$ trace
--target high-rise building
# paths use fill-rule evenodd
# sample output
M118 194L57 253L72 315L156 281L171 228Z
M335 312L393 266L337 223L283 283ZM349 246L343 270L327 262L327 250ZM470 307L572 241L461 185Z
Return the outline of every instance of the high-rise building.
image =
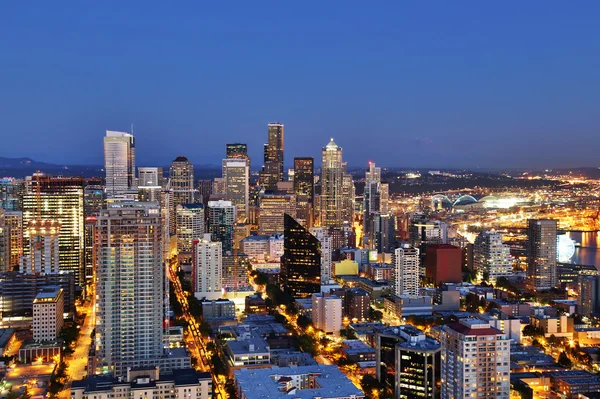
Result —
M294 190L297 200L297 215L299 221L304 221L304 225L309 228L312 227L313 221L314 199L314 159L311 157L294 157L293 182Z
M342 150L332 139L322 150L321 183L321 225L327 227L341 227L343 223L343 218L342 214L343 206L342 202L344 181L343 177L344 173L342 162Z
M225 197L227 201L231 201L236 208L236 213L238 220L244 221L248 217L249 205L249 188L250 166L248 159L238 158L240 159L224 159L222 162L222 175L225 182Z
M475 271L477 271L481 278L485 278L490 282L495 284L498 277L507 276L511 274L512 270L512 264L510 256L510 248L502 242L502 234L487 230L482 232L476 237L473 248L473 266Z
M338 296L327 293L316 293L312 295L312 322L315 328L321 330L330 336L331 334L338 335L342 325L342 299Z
M130 193L137 190L135 174L135 141L133 135L125 132L111 131L107 130L104 140L105 181L106 193L108 197Z
M213 191L213 184L212 180L198 180L197 183L198 194L200 195L203 203L206 207L208 205L208 201Z
M590 318L593 316L600 314L600 276L596 275L593 276L581 275L578 278L579 297L577 311L581 315Z
M284 253L281 259L281 265L280 280L283 286L290 294L296 298L306 298L320 292L321 278L321 249L319 240L311 234L292 217L285 213L284 218Z
M369 161L369 170L368 168L365 174L365 182L374 181L377 183L381 183L381 167L376 167L376 166L375 162Z
M284 215L288 215L295 219L297 215L296 210L296 196L292 195L275 193L266 193L259 196L259 213L258 234L269 236L278 233L282 233L284 229Z
M60 269L71 271L75 274L77 284L83 284L85 275L84 262L84 179L79 177L45 176L40 174L36 174L26 180L26 192L23 197L23 214L24 238L23 256L29 257L31 248L29 244L31 243L26 226L30 226L31 221L50 220L60 224L59 248L59 259Z
M197 240L194 244L194 255L192 271L192 275L194 294L198 299L205 298L209 300L218 299L222 297L222 280L223 276L222 269L222 242L212 240L210 234L205 234L202 240Z
M204 208L202 204L179 204L176 209L177 227L177 249L180 264L191 265L193 251L194 241L201 239L205 233L204 224Z
M425 261L426 276L433 284L438 285L445 283L458 283L462 282L462 252L460 248L447 244L432 244L427 247Z
M397 296L404 295L419 296L420 278L419 249L406 244L401 247L396 249L393 255L394 275L394 294Z
M409 231L409 239L413 245L418 246L422 244L447 244L448 238L447 223L435 220L428 220L426 216L422 214L414 214L410 216Z
M244 159L250 161L250 159L248 155L248 151L247 144L237 143L232 143L230 144L226 144L226 159Z
M247 255L239 251L234 249L234 251L223 254L222 259L222 288L227 291L232 291L236 292L243 289L250 287L248 275L248 268L249 264Z
M0 209L0 272L5 272L11 270L11 247L10 242L11 238L10 233L10 226L6 222L3 209Z
M236 210L231 201L226 201L220 200L218 201L208 201L208 221L207 232L210 233L213 241L222 243L222 252L233 251Z
M486 322L476 319L461 319L460 322L442 326L440 330L441 356L441 399L462 398L487 398L508 399L510 394L510 343L506 335Z
M268 123L268 142L264 147L264 162L260 177L262 186L269 190L275 190L276 188L277 182L284 180L284 125L279 123Z
M29 240L29 250L27 256L23 256L21 262L20 271L26 273L42 273L46 274L59 272L59 243L61 226L58 222L51 220L31 220L26 229L26 234Z
M348 288L344 297L344 316L347 317L351 320L356 320L360 321L365 320L369 317L370 303L370 297L367 291L362 288Z
M161 214L156 203L116 203L101 212L97 222L97 257L98 261L96 279L97 306L96 329L96 349L98 365L112 371L117 375L123 375L129 367L156 365L157 359L163 356L163 305L165 289L164 283L165 275L162 258Z
M169 185L170 189L173 193L173 207L180 204L193 203L194 201L194 171L192 163L184 156L178 156L172 163L169 170Z
M319 241L321 249L321 284L328 284L333 277L332 272L332 268L333 238L326 229L322 228L313 228L309 230Z
M89 178L85 180L84 193L84 216L94 216L98 215L100 211L104 208L106 200L103 183L101 178Z
M396 228L396 219L394 215L389 213L385 213L375 212L376 213L371 213L367 219L367 223L365 231L368 232L368 238L367 247L375 250L379 253L392 253L396 246L395 242Z
M33 318L32 322L33 338L36 342L56 342L60 332L64 324L63 313L64 315L64 296L63 289L59 286L46 286L38 293L33 303Z
M4 209L7 211L18 211L22 210L22 197L24 193L24 184L23 180L21 180L9 177L0 178L0 208Z
M96 269L96 255L95 238L96 232L97 216L86 216L84 224L84 262L85 278L89 280L93 278L94 272Z
M139 200L143 202L160 202L160 194L163 189L164 181L163 172L163 168L159 167L138 167L138 186Z
M527 280L530 287L536 290L547 290L552 288L556 285L557 247L557 221L548 219L528 219L527 239Z
M342 165L343 170L342 181L342 194L341 207L342 205L341 213L342 221L351 225L353 223L354 217L355 200L356 194L353 178L351 174L347 172L347 164L345 161Z
M20 260L23 253L23 215L22 211L7 211L4 213L5 225L9 230L10 238L10 270L20 264Z

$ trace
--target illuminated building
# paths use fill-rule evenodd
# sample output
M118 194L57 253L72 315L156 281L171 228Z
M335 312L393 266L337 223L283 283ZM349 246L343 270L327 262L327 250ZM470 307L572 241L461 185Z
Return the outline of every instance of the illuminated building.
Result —
M173 206L181 204L188 204L194 202L194 171L193 166L189 160L184 156L178 156L172 163L169 170L169 185L170 189L173 193Z
M164 179L163 174L163 168L159 167L138 167L138 186L139 200L143 202L160 202L160 194L163 189L163 183Z
M107 130L104 140L105 185L107 197L111 197L118 195L126 194L137 190L135 174L135 141L133 135L125 132L111 131Z
M319 240L321 251L321 284L327 284L332 278L332 263L333 241L333 237L329 235L327 230L322 228L314 228L309 231Z
M510 248L502 242L502 234L491 231L483 231L476 237L473 248L473 268L482 276L487 275L488 281L494 284L498 277L507 276L511 274L512 270L512 263L510 257Z
M204 225L204 208L202 204L179 204L176 208L176 215L177 221L176 225L177 247L178 255L180 264L190 265L192 260L192 256L194 241L202 238L205 232Z
M247 144L237 143L232 143L230 144L226 144L226 159L244 159L250 161L250 159L248 155L248 151Z
M361 288L350 288L346 290L344 298L344 316L352 320L356 319L360 321L365 320L369 318L370 302L370 297L367 291Z
M86 216L84 224L84 259L85 275L86 279L92 279L95 269L96 262L95 239L97 216Z
M419 247L422 244L447 244L448 238L447 224L445 222L434 220L428 220L423 214L415 214L411 216L409 227L409 238L412 244Z
M311 234L292 217L285 213L284 218L284 253L281 259L281 266L280 279L283 287L295 298L306 298L320 292L321 278L321 249L319 240Z
M220 201L208 201L208 221L207 232L211 234L212 241L222 242L222 252L233 251L234 235L236 216L236 209L230 201L218 200Z
M343 174L342 177L342 184L341 213L342 221L346 223L352 223L354 219L355 196L356 196L354 183L353 178L351 174L347 173L347 164L345 161L342 165Z
M98 216L96 240L98 262L96 277L97 309L95 342L98 365L104 370L112 372L116 375L124 375L129 367L156 365L157 359L163 356L163 331L165 276L162 259L161 214L157 204L136 202L111 205Z
M228 291L237 291L243 288L250 287L248 272L249 264L247 255L235 250L232 252L228 252L222 255L222 288Z
M539 290L547 290L552 288L556 285L557 249L557 221L546 219L528 219L527 238L527 278L528 284L532 289Z
M10 269L11 269L20 264L20 260L23 253L23 215L22 211L5 211L4 214L5 226L8 228L10 236Z
M296 217L296 199L295 195L272 193L264 193L259 198L259 214L258 233L261 235L272 235L278 233L282 233L284 229L284 215L288 215L295 219Z
M338 335L342 325L342 299L338 296L327 293L314 293L312 296L312 322L315 328L322 331L326 334L331 335Z
M368 248L377 249L379 253L387 252L391 252L394 246L392 240L384 238L390 228L383 228L379 215L386 215L388 208L389 188L387 184L381 183L381 168L375 167L375 163L369 161L369 168L365 174L365 185L363 197L363 222L364 232L363 245ZM394 218L391 214L387 218ZM387 249L381 250L382 246ZM395 235L395 225L393 231ZM385 241L385 244L380 244Z
M426 276L433 284L438 285L445 283L458 283L462 282L462 252L460 248L447 244L432 244L427 247L425 261Z
M249 209L249 188L250 166L248 159L224 159L222 162L222 175L225 182L225 199L233 204L236 208L237 219L242 221L247 218Z
M18 211L22 210L22 198L24 191L24 184L23 180L19 180L14 178L6 177L4 178L0 178L0 208L1 208L7 211Z
M420 278L420 270L419 249L406 244L399 248L395 249L393 256L393 264L395 269L394 278L394 292L396 296L404 295L417 296L419 295Z
M293 186L297 201L297 215L299 221L303 221L304 226L309 228L312 227L313 221L314 195L314 159L311 157L296 157L294 160Z
M207 206L209 198L213 191L213 182L210 180L198 180L197 183L198 194L199 194L201 198L204 205Z
M284 181L284 125L279 123L268 123L268 142L264 147L264 162L260 177L261 185L268 190L275 190L277 186L277 182Z
M210 234L205 234L203 238L194 242L194 252L192 272L192 278L195 297L199 299L204 298L210 300L222 298L222 282L223 278L222 265L222 242L215 241L211 240Z
M460 321L440 327L441 359L441 399L462 398L489 398L508 399L510 394L510 346L506 334L490 326L490 324L477 319L461 319Z
M105 205L105 196L104 189L101 178L90 178L85 180L84 195L84 216L94 216L98 214Z
M332 139L322 150L321 183L321 225L327 227L341 227L343 223L342 209L343 189L343 181L342 150Z
M37 295L33 302L33 321L32 319L33 339L37 342L56 342L64 323L63 315L64 313L64 295L61 286L46 286Z
M581 316L590 317L600 314L600 276L597 275L591 276L580 275L578 279L579 294L577 311Z
M29 241L29 248L28 255L22 257L20 270L25 273L57 273L59 270L59 241L61 228L60 223L50 220L31 220L26 229L26 234Z
M30 257L30 240L27 228L33 221L48 220L60 223L59 248L59 262L61 270L73 271L77 284L83 284L85 275L84 262L84 179L79 177L46 176L37 174L32 177L28 177L26 183L26 192L23 198L23 224L24 228L23 251L23 256Z
M392 253L396 246L395 242L396 228L396 220L395 216L389 213L384 213L376 212L371 214L366 218L367 224L366 226L368 235L365 236L368 240L366 247L376 250L379 253Z
M4 214L4 210L0 209L0 272L5 272L11 270L11 259L10 226L7 225Z

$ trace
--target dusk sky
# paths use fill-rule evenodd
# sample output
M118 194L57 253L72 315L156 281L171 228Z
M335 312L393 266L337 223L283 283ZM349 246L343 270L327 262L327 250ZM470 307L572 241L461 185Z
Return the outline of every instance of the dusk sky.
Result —
M305 1L89 2L13 2L0 3L0 156L15 157L27 156L45 162L95 164L103 163L102 141L106 130L129 130L133 122L136 137L138 165L167 165L178 155L186 155L194 164L220 164L227 142L247 142L254 167L260 167L268 122L279 121L285 124L285 165L290 165L294 156L320 156L320 149L332 136L344 150L344 157L352 167L365 165L371 159L383 166L430 167L541 167L600 166L600 2L531 1L519 2L455 1L402 2Z

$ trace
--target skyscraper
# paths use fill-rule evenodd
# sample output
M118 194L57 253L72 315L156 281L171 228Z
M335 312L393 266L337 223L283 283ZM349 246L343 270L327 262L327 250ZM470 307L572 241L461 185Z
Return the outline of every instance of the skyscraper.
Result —
M321 185L321 225L327 227L341 227L343 223L342 203L343 193L343 182L342 150L332 139L322 150Z
M556 284L557 248L557 221L546 219L530 219L528 221L527 238L527 280L530 287L536 290L545 290L553 288Z
M23 256L20 269L22 273L42 273L46 274L59 272L59 251L60 223L52 220L31 220L28 225L26 234L29 240L28 250L28 256Z
M234 229L236 218L235 206L229 201L218 200L220 201L208 201L208 221L207 232L211 234L211 241L222 242L222 252L232 251L234 240Z
M79 177L45 176L41 174L36 174L26 180L26 192L23 198L24 256L29 257L31 248L27 228L32 221L49 220L60 223L59 249L60 270L72 271L75 275L77 284L83 284L85 275L84 270L84 179Z
M494 284L499 276L507 276L512 272L512 263L510 257L510 248L502 242L502 234L487 230L480 233L475 240L473 250L473 266L475 271L477 271L481 278L487 275L487 280Z
M440 332L441 354L441 399L476 398L489 398L508 399L510 392L510 342L505 334L499 330L491 327L489 323L476 319L461 319L460 321L441 327Z
M322 228L313 228L309 231L319 240L321 248L321 284L328 284L332 277L332 266L333 238L326 229Z
M124 203L111 205L108 209L102 211L97 221L97 271L96 292L98 296L96 324L96 348L98 364L119 375L123 375L129 367L156 365L157 359L163 355L162 344L163 301L165 272L162 263L161 234L161 219L160 210L155 203Z
M14 178L8 177L0 178L0 208L4 209L7 211L22 211L22 198L24 191L24 184L23 180L19 180Z
M11 270L11 247L10 226L6 222L4 214L4 210L0 208L0 272L5 272Z
M284 253L281 259L281 266L280 279L283 286L290 294L296 298L304 298L311 297L312 294L320 292L321 278L321 249L319 240L311 234L292 217L285 213L284 218Z
M236 208L237 220L244 220L247 218L249 209L249 187L250 167L248 159L238 158L240 159L224 159L222 162L222 175L225 182L225 194L226 200L231 201Z
M229 144L226 144L226 159L245 159L251 161L248 155L248 151L247 144L237 143L233 143Z
M381 183L381 168L376 166L375 162L369 161L369 170L368 168L365 174L365 182L368 183L369 181L373 181L377 183Z
M222 294L222 280L223 276L222 271L222 242L213 241L210 234L205 234L202 240L197 240L194 244L194 255L192 272L192 276L194 291L194 295L199 299L205 298L211 300L221 298Z
M169 185L170 189L173 193L173 207L180 204L193 203L194 201L194 171L193 166L189 160L184 156L178 156L172 163L169 170Z
M135 143L133 135L125 132L111 131L107 130L104 140L105 181L105 184L107 197L111 197L117 195L127 194L137 190L135 175Z
M395 216L389 213L383 213L377 212L375 213L371 213L367 219L368 223L365 227L369 232L369 248L377 250L378 253L392 253L395 248L396 221Z
M21 257L23 254L23 215L22 211L6 211L4 214L5 224L9 230L10 236L10 267L11 269L19 265Z
M268 123L268 142L264 147L264 164L260 175L261 179L261 184L267 189L272 190L276 189L277 182L284 180L284 125L279 123Z
M163 189L163 168L159 167L138 167L138 184L139 200L145 202L160 202L160 194Z
M291 195L275 193L266 193L259 196L259 217L258 230L259 234L269 236L278 233L282 233L284 229L284 215L286 214L296 219L296 199L295 195Z
M313 222L314 200L314 159L311 157L296 157L294 160L294 165L293 184L297 202L297 217L299 220L304 222L305 227L309 228L312 227Z
M187 265L191 265L194 241L201 239L205 233L204 224L204 208L202 204L181 204L176 207L177 229L177 249L180 264Z
M419 296L420 278L419 249L406 244L401 247L396 249L393 256L394 274L394 292L396 296L404 295Z

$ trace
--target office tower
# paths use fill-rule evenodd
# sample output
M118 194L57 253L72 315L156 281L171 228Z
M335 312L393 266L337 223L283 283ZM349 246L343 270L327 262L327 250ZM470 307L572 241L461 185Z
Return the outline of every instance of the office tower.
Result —
M389 184L387 183L380 183L379 186L379 190L380 212L388 212L390 211L389 206Z
M491 283L495 284L498 277L511 275L512 269L512 263L510 257L510 248L502 242L502 234L487 230L482 232L476 237L473 248L473 264L474 270L478 272L480 278L484 278Z
M160 202L160 194L163 189L163 184L164 180L163 173L163 168L159 167L138 167L138 186L139 200L143 202Z
M294 192L297 199L297 215L299 220L304 221L304 226L308 228L312 227L313 221L314 197L314 159L311 157L294 157L293 182Z
M0 209L0 272L5 272L11 270L11 245L10 226L6 222L3 209Z
M383 213L377 212L369 214L367 229L369 232L369 243L368 248L374 249L379 253L392 253L395 248L396 222L395 216L389 213Z
M462 398L489 398L508 399L510 392L510 348L509 341L504 333L492 327L487 323L477 319L461 319L460 322L450 324L441 327L440 335L441 351L441 399Z
M313 293L320 293L321 277L321 249L319 240L311 234L294 219L285 213L284 218L284 253L281 259L281 265L280 280L284 288L295 298L304 298L311 297Z
M327 227L341 227L343 223L342 214L343 182L342 150L332 139L322 150L321 185L321 225Z
M527 238L527 280L530 287L536 290L547 290L553 288L556 284L557 246L557 221L546 219L530 219L528 221Z
M4 214L5 225L8 227L10 236L10 270L11 270L20 264L20 260L23 253L23 215L22 211L5 211Z
M462 282L462 252L460 248L447 244L432 244L427 246L425 260L426 276L433 284L438 285L445 283L458 283Z
M22 197L24 193L24 184L23 180L19 180L11 177L6 177L4 178L0 178L0 208L1 208L7 211L22 211Z
M278 233L282 233L284 229L284 215L288 215L295 219L297 215L296 210L296 199L295 195L291 195L274 193L264 193L259 198L259 216L258 231L259 235L265 235L269 236Z
M96 268L96 257L95 236L96 232L97 216L86 216L84 224L84 271L86 279L92 279Z
M51 220L60 224L59 248L59 262L61 270L73 271L77 284L84 284L84 179L79 177L46 176L39 173L26 179L26 192L23 198L23 227L29 226L32 221ZM23 241L24 247L23 256L30 257L30 240L25 227Z
M313 228L309 230L320 242L321 254L321 284L328 284L332 277L332 264L333 242L333 237L329 234L327 230L322 228Z
M111 197L118 195L127 194L137 190L135 174L135 141L133 135L125 132L111 131L107 130L104 140L105 181L106 193L107 197Z
M85 180L84 193L84 216L94 216L98 214L102 210L105 205L105 196L103 183L101 178L89 178Z
M312 295L312 322L315 328L321 330L326 334L331 335L331 334L338 335L342 325L342 299L338 296L327 293L316 293Z
M369 167L366 172L365 175L365 182L374 181L377 183L381 183L381 168L376 166L375 162L369 161Z
M96 277L97 308L96 327L96 349L98 365L106 367L116 375L123 375L129 367L156 365L155 361L163 355L162 344L164 308L165 272L162 261L161 220L160 210L156 203L136 203L113 204L99 214L97 225L97 257L98 261Z
M201 239L205 232L204 223L205 219L204 212L204 208L202 204L179 204L176 208L176 225L177 249L180 264L190 265L192 262L192 258L194 241Z
M344 316L351 320L363 321L369 318L370 302L370 297L367 291L361 288L348 288L344 298Z
M37 342L56 342L60 332L64 324L63 313L64 315L64 296L63 289L59 286L47 286L37 295L33 302L33 318L32 322L33 332L33 339Z
M224 159L222 162L222 175L225 182L225 199L233 204L236 208L236 213L238 220L243 221L248 217L249 203L249 187L250 167L249 160L245 159Z
M237 143L230 144L226 144L226 159L244 159L250 161L250 159L248 155L248 151L247 144Z
M393 256L393 263L395 271L394 276L394 294L397 296L404 295L419 296L420 277L419 249L406 244L395 250Z
M61 227L60 223L52 220L31 220L26 229L26 235L29 241L29 250L27 256L23 256L21 262L20 271L26 273L42 273L46 274L59 272L59 246Z
M208 201L208 227L207 232L210 233L213 241L222 243L222 252L232 251L234 240L234 229L236 217L235 206L229 201L218 200L220 201Z
M222 288L227 291L236 291L250 287L248 275L248 269L249 265L248 256L240 251L234 250L233 252L229 252L222 255Z
M409 227L409 239L413 245L418 246L422 244L447 244L448 240L447 223L435 220L428 220L426 216L422 214L412 214L410 218Z
M198 181L197 182L197 188L198 192L202 199L203 205L207 206L209 198L213 191L213 181L211 180L200 180Z
M264 164L260 175L261 185L269 190L275 190L277 182L284 180L284 125L279 123L268 123L268 142L264 147Z
M194 243L194 255L192 271L192 278L195 297L199 299L205 298L209 300L218 299L222 297L222 242L212 240L210 234L205 234L203 239L199 240Z
M173 193L173 207L180 204L193 203L194 201L194 171L193 166L189 160L184 156L178 156L171 164L169 172L169 185L170 189Z
M341 205L342 207L341 212L342 222L352 225L354 219L355 197L356 196L354 183L352 175L349 173L347 173L347 164L345 161L342 165L343 170L342 181L342 195Z
M581 315L590 318L599 314L600 314L600 276L595 275L593 276L580 275L578 278L578 283L579 293L577 312Z

